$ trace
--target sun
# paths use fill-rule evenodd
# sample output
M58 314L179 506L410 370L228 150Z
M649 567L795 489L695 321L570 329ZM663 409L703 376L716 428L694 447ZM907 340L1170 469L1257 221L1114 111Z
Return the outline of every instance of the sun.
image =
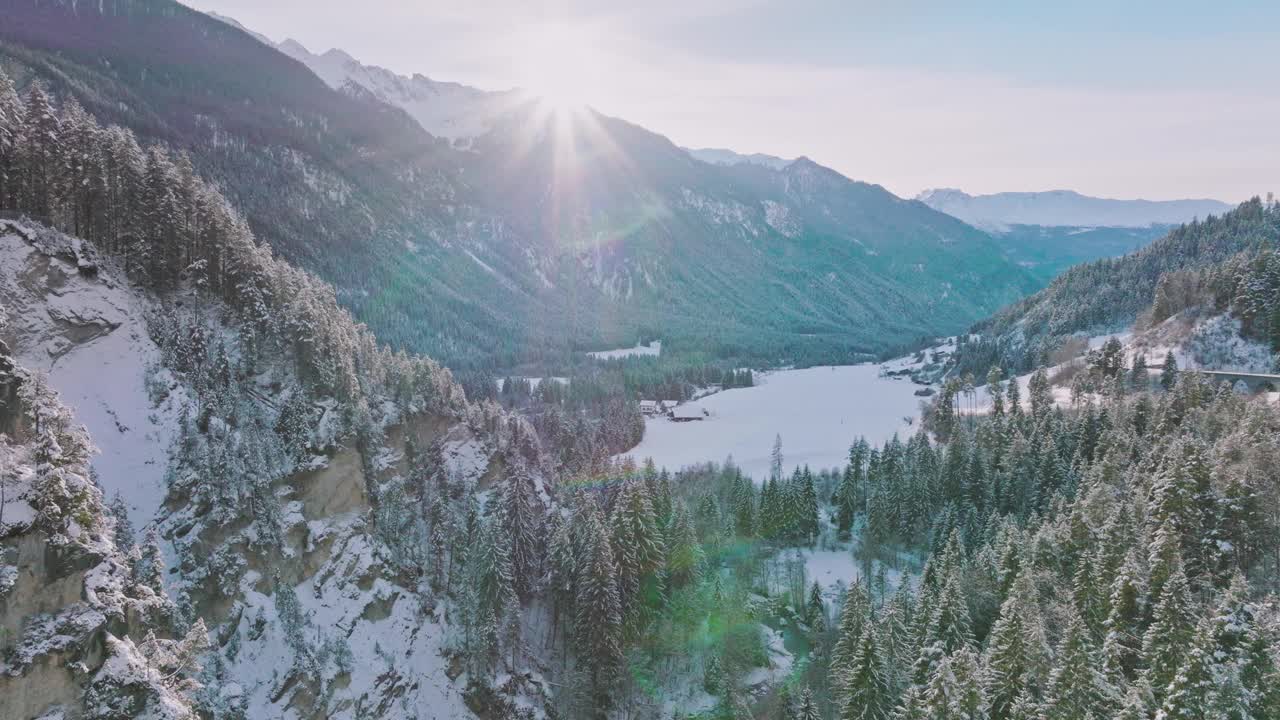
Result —
M556 110L568 110L582 108L592 101L592 95L601 89L606 73L603 63L604 57L597 39L588 27L561 23L549 23L529 27L520 37L515 54L523 87Z

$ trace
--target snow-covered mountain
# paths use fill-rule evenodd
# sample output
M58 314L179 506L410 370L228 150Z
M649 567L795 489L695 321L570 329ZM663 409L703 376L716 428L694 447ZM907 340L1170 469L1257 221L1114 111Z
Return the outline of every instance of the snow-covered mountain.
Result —
M339 90L351 84L369 91L380 101L404 110L429 133L461 145L488 132L499 117L531 98L521 90L487 91L458 83L438 81L419 74L407 77L383 68L361 63L340 49L331 49L321 54L314 54L294 39L287 39L275 46L281 51L306 65L329 86Z
M729 166L741 164L755 164L779 170L790 164L793 160L760 153L742 154L728 149L718 148L683 148L694 158L707 163L718 165Z
M1106 199L1087 196L1068 190L1055 190L1043 192L1011 192L974 196L957 189L945 188L926 190L918 195L917 199L935 209L947 213L979 228L1002 233L1014 225L1094 227L1142 227L1178 224L1213 214L1219 215L1231 209L1231 205L1212 199L1194 199L1163 201Z
M363 64L342 50L335 48L319 54L313 53L299 42L291 38L278 43L229 17L210 12L211 17L233 26L302 63L333 89L340 90L349 85L368 91L379 101L404 110L431 135L447 139L459 146L466 146L470 140L488 132L499 117L530 98L520 90L488 91L458 83L434 80L423 75L403 76L381 67Z

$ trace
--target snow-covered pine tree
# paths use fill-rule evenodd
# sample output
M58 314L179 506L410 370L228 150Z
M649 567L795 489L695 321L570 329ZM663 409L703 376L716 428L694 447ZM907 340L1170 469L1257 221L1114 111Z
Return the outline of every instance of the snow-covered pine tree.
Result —
M679 588L697 580L701 576L705 559L705 554L689 514L683 503L678 503L673 511L672 528L670 534L670 545L667 556L667 571L670 584L675 588Z
M980 666L977 656L971 649L964 646L951 655L941 657L932 669L929 679L923 690L923 704L924 716L936 720L984 720L986 703L979 678Z
M800 533L806 544L811 544L817 536L819 529L819 512L817 495L812 474L807 464L802 471L799 498L799 527Z
M863 585L854 582L846 589L836 630L836 641L833 648L830 661L831 672L829 682L834 693L838 696L843 692L843 686L852 667L870 612L870 602Z
M511 549L512 581L516 594L522 598L530 598L540 574L541 560L543 556L545 510L534 479L530 471L522 464L518 464L503 484L501 497L502 513L502 528Z
M23 115L24 125L18 144L20 171L23 178L23 187L21 193L21 205L40 218L51 220L57 200L58 187L65 166L61 143L61 124L48 95L41 82L34 82L28 90Z
M474 547L467 557L469 581L478 594L482 614L484 610L491 610L496 618L510 603L511 596L515 594L514 570L511 559L511 538L504 529L501 507L496 513L484 518L480 523Z
M547 585L552 605L552 641L564 620L564 636L571 636L571 625L575 614L576 586L578 564L569 523L558 514L552 514L548 548L548 560Z
M734 526L734 530L740 537L754 537L757 532L756 501L754 485L750 479L738 474L734 481L731 496Z
M19 205L19 193L22 177L19 162L19 142L24 128L24 107L11 79L4 72L0 70L0 207L13 208Z
M133 527L128 515L128 507L120 493L116 492L113 497L109 507L114 523L113 539L117 547L126 554L132 549L135 543L135 536Z
M839 691L836 696L842 720L882 720L888 717L893 699L885 670L876 628L870 623L864 623L862 635Z
M280 621L280 629L284 636L285 642L292 649L295 669L304 672L308 671L313 660L311 650L306 635L309 619L298 598L294 588L277 574L274 579L275 591L274 595L276 614Z
M1039 697L1046 680L1050 654L1030 572L1022 572L1014 581L988 639L985 657L984 685L989 699L991 720L1009 720L1014 705L1021 696Z
M824 628L826 623L826 611L825 604L823 600L821 587L816 579L811 585L805 608L804 616L805 622L812 626L820 623Z
M163 555L160 548L157 530L152 526L146 530L143 542L139 545L139 553L133 563L133 579L136 584L150 588L157 595L164 595L163 581L164 569Z
M1104 637L1102 649L1103 665L1110 682L1118 687L1134 678L1142 650L1142 624L1147 611L1145 601L1146 593L1143 585L1142 572L1135 550L1131 549L1115 575L1110 591L1108 616L1104 623Z
M1179 377L1179 371L1176 359L1171 349L1166 354L1162 367L1160 382L1162 388L1167 391L1171 391L1177 384Z
M1117 689L1111 686L1103 672L1098 668L1097 655L1088 627L1077 611L1071 613L1058 650L1054 668L1051 674L1042 709L1044 720L1072 720L1093 716L1101 718L1115 711L1121 702Z
M822 720L822 715L813 696L812 690L807 687L802 692L796 711L796 720Z
M1206 618L1199 623L1181 664L1164 693L1164 699L1156 716L1157 720L1186 720L1212 717L1222 675L1221 659L1216 657L1212 623Z
M1154 609L1153 620L1144 637L1143 654L1147 669L1146 678L1157 702L1163 702L1172 681L1181 668L1193 641L1196 622L1189 594L1187 578L1178 564L1164 585L1162 593Z
M604 521L598 508L593 506L585 510L587 514L584 529L583 566L580 571L577 606L578 612L576 626L583 659L589 669L595 706L602 709L609 705L607 689L622 659L621 645L623 614L619 591L618 572L614 553Z

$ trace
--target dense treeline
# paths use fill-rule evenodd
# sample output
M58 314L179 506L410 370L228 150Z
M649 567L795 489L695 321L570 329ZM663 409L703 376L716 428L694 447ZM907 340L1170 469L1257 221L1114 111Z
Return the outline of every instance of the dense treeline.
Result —
M1162 320L1189 303L1233 298L1237 278L1233 268L1244 262L1234 256L1254 257L1265 249L1274 249L1280 234L1280 205L1264 203L1256 197L1228 213L1180 226L1163 238L1130 255L1081 265L1068 270L1042 291L1003 310L972 328L975 338L962 337L954 362L959 372L983 377L992 365L1019 373L1050 362L1052 357L1070 335L1119 329L1134 322L1156 299L1155 321Z
M1280 714L1273 605L1280 575L1280 487L1268 469L1277 456L1280 421L1273 408L1211 385L1195 373L1182 373L1169 392L1127 392L1125 383L1113 382L1100 399L1065 412L1053 406L1042 372L1025 409L1016 396L988 417L954 424L948 444L937 448L922 438L870 452L858 443L835 503L866 531L867 553L886 543L930 547L920 580L887 598L859 585L849 590L832 638L829 682L830 716L869 718L1014 718L1157 717L1270 718Z
M643 438L644 426L638 401L644 399L682 402L713 385L727 390L754 385L754 373L749 369L721 369L715 365L668 358L634 357L604 361L589 360L570 366L565 375L545 378L497 377L488 372L477 370L459 372L457 378L471 400L491 400L528 418L548 448L557 473L570 477L606 472L611 458L635 447Z

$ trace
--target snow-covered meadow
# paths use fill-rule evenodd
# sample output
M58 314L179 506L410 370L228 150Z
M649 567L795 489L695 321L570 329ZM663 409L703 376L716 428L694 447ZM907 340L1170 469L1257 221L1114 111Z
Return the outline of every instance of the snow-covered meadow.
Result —
M722 462L728 456L759 483L768 475L775 436L782 437L785 471L806 464L815 470L844 466L850 444L861 435L873 443L884 443L895 431L907 436L916 430L903 419L918 416L920 398L913 395L918 386L903 378L882 377L880 364L859 365L786 370L757 374L755 387L726 390L696 401L710 415L703 421L677 423L664 418L648 418L643 441L627 454L639 461L652 457L657 465L671 470L708 461Z

